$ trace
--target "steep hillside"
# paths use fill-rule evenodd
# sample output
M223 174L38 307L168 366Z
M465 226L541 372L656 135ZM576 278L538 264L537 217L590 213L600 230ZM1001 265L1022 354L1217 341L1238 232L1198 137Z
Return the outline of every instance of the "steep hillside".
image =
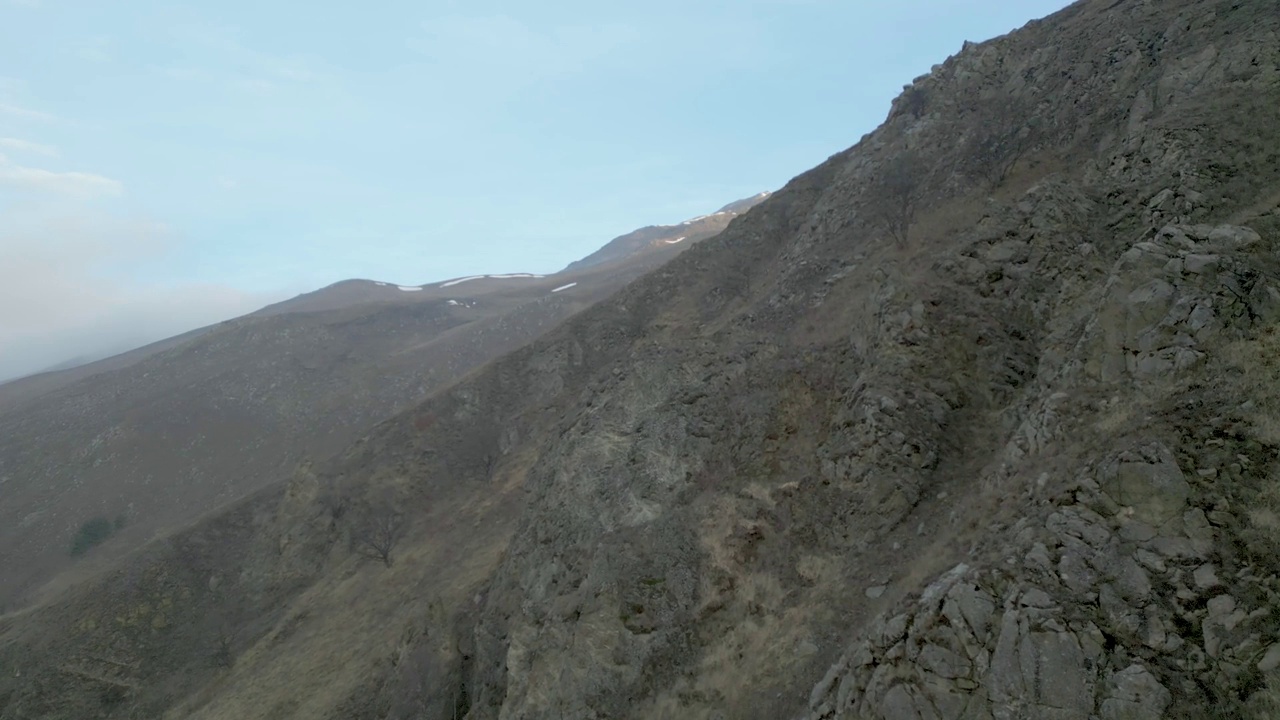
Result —
M696 223L686 242L630 248L611 262L545 277L522 273L456 279L422 286L402 287L369 280L350 280L265 308L257 313L72 370L31 377L0 387L0 610L31 600L38 587L56 577L52 591L77 581L156 535L289 475L300 461L327 458L375 423L411 405L470 370L541 335L556 324L723 227L723 219ZM100 525L120 524L110 542L81 558L70 557L68 551L95 517Z
M796 179L714 237L524 347L386 422L331 463L158 543L91 586L0 622L0 700L3 717L336 718L1052 718L1056 720L1275 717L1280 704L1280 425L1280 260L1280 19L1271 0L1086 0L1008 36L967 47L906 89L879 130ZM407 524L387 563L362 556L363 540L388 517Z

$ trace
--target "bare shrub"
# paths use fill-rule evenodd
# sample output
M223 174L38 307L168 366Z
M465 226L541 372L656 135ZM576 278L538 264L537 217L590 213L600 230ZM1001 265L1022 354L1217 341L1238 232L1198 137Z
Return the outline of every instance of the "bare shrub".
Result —
M216 667L223 668L229 668L233 665L234 659L232 651L232 637L228 634L220 634L216 640L214 650L211 657L213 663Z
M357 551L369 558L381 560L386 567L392 567L392 553L402 538L406 525L405 515L399 511L391 500L383 499L371 505L361 516L357 524L353 537Z
M926 173L926 167L919 155L912 151L907 151L896 156L885 165L875 178L864 196L870 216L901 245L905 245L909 238L909 233L924 198Z

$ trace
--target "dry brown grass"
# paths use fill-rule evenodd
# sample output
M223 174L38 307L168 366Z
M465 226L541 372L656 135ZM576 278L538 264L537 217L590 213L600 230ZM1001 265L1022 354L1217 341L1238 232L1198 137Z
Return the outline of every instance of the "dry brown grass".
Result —
M439 607L469 608L476 588L492 573L509 541L517 511L511 500L519 496L525 468L512 460L493 485L494 493L459 493L444 497L425 513L414 514L412 527L397 552L396 563L389 569L351 553L339 557L321 581L297 598L274 629L237 656L233 665L164 716L176 720L267 720L286 717L325 718L360 688L373 686L386 675L378 665L405 655L407 646L424 633L442 631L445 621Z

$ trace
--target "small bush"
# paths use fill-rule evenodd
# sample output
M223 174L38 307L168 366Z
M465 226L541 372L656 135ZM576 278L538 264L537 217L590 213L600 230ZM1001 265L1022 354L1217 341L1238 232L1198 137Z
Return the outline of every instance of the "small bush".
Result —
M105 517L98 516L87 521L82 524L71 544L70 553L72 557L79 557L106 540L114 533L113 523Z

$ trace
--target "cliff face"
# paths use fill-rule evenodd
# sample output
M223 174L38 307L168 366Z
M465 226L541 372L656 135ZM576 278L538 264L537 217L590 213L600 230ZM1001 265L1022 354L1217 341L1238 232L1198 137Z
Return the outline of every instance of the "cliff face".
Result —
M256 523L240 523L251 563L218 556L201 566L244 587L230 669L198 671L191 657L134 671L147 680L118 702L170 709L171 717L764 718L1124 718L1273 716L1280 651L1280 487L1277 483L1280 321L1280 15L1269 0L1084 1L1011 35L967 48L906 89L882 128L794 181L702 244L548 334L382 426L336 462L257 502ZM9 659L26 656L46 695L0 683L0 707L14 717L57 717L28 710L57 690L92 718L91 683L53 672L54 660L90 643L126 645L105 629L54 630L87 612L71 599L1 623ZM361 516L390 495L413 523L391 568L361 562L348 548ZM228 602L192 579L192 600L172 592L174 607L226 608ZM231 525L227 515L190 531L194 538ZM139 567L188 566L167 554ZM126 591L104 583L101 596L114 603Z
M1280 311L1275 113L1280 97L1280 19L1266 3L1086 3L1001 40L969 48L908 88L884 128L792 184L705 246L616 301L641 327L581 392L530 476L531 503L489 591L476 634L475 717L789 717L808 706L812 718L1201 717L1231 711L1261 691L1280 658L1276 605L1274 384L1271 333ZM574 324L560 342L590 345L593 337ZM916 207L885 216L890 202Z

